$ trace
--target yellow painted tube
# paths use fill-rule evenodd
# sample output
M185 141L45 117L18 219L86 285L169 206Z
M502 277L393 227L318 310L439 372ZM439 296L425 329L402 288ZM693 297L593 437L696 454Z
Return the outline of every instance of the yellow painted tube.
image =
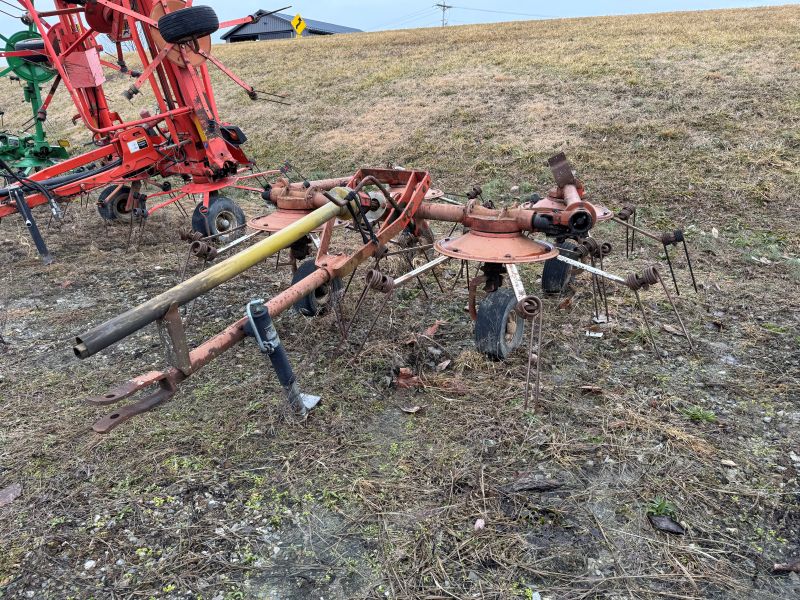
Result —
M140 305L131 309L76 337L76 343L73 349L78 358L86 358L115 343L162 317L173 304L182 305L209 291L275 254L311 232L331 219L348 214L347 208L330 203L317 209L267 238L213 266Z

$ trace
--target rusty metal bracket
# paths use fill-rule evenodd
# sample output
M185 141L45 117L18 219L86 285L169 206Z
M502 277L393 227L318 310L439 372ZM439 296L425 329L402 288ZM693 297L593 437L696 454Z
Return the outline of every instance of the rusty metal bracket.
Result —
M86 403L98 406L110 405L125 399L145 388L158 383L167 376L161 371L152 371L142 375L138 378L129 380L124 383L109 390L105 395L85 399Z
M571 165L563 152L548 159L547 163L550 168L555 181L558 187L562 188L567 185L575 185L577 184L575 176Z
M164 378L159 381L159 387L156 391L134 403L125 406L114 412L107 415L96 422L93 426L93 430L97 433L105 434L124 422L137 415L150 410L158 405L171 399L177 389L176 385L170 378Z
M163 330L166 330L170 343L167 349L168 362L186 375L192 374L192 368L188 345L182 321L179 312L177 303L173 303L162 318L157 320L160 335L164 341Z

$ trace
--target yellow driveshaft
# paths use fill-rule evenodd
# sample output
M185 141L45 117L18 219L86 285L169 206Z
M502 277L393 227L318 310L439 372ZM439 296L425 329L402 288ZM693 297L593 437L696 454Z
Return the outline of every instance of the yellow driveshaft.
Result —
M333 218L348 215L347 206L340 207L331 202L317 209L267 238L190 278L144 303L93 328L84 334L76 338L75 353L81 359L86 358L113 344L149 324L163 317L172 305L182 305L231 279L300 239Z

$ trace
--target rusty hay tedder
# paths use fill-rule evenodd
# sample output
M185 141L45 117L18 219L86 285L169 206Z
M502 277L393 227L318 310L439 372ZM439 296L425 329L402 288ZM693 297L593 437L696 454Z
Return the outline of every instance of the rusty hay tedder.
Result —
M272 234L142 304L77 336L74 353L84 360L156 321L172 366L137 376L88 403L107 406L141 393L141 398L112 412L93 425L96 432L106 433L121 423L170 399L183 381L247 337L253 337L259 349L268 356L294 413L305 417L321 398L302 392L273 320L290 307L309 317L334 309L342 339L359 354L397 288L420 279L423 274L430 273L444 292L435 269L448 260L460 261L462 274L465 270L469 295L468 311L475 323L475 341L479 352L501 361L523 343L525 320L531 323L525 398L538 397L544 307L541 298L526 293L517 265L543 263L542 281L545 291L563 293L576 269L591 273L596 323L608 322L607 280L633 290L657 355L661 359L638 291L659 284L670 301L690 348L692 341L655 266L623 278L603 271L603 261L611 248L590 235L597 224L614 219L627 225L624 211L621 219L606 208L586 200L583 184L576 178L563 153L549 161L557 185L546 194L509 208L494 208L475 187L466 204L450 201L433 188L427 171L394 169L361 169L350 178L294 183L284 178L265 188L263 196L276 210L249 223L251 228ZM292 284L274 297L249 301L241 318L195 348L190 350L179 308L280 251L289 247L293 274ZM359 266L371 260L359 298L353 303L344 301ZM381 265L391 255L403 255L410 270L392 278ZM348 339L354 319L372 319L360 344ZM386 294L386 300L375 311L364 309L363 299L369 292ZM453 224L450 235L434 241L431 221ZM536 232L555 239L556 244L532 238ZM469 262L481 265L469 278ZM478 304L479 286L486 294ZM659 238L637 226L636 231ZM428 250L433 249L439 256L431 259ZM507 278L512 287L502 287ZM460 225L464 233L454 235Z
M53 82L36 115L41 123L59 86L65 88L77 111L74 120L81 120L92 135L94 149L23 177L2 161L0 167L11 183L0 189L0 218L20 212L45 263L52 260L30 209L47 203L55 220L62 219L64 202L101 189L97 208L104 219L113 220L126 216L144 218L163 207L188 197L199 200L193 216L193 227L206 235L237 236L245 222L243 211L231 200L220 194L226 187L262 191L244 184L243 180L259 177L254 164L240 148L247 138L239 127L221 121L209 76L209 62L238 84L253 101L261 95L212 55L210 35L222 28L256 20L253 15L220 24L213 8L181 0L54 0L54 10L39 11L32 0L19 0L22 21L36 31L0 53L9 63L36 64L37 70L52 73ZM155 114L143 110L139 119L126 121L112 109L103 87L106 80L103 69L112 69L130 78L131 84L122 95L129 100L149 86L158 109ZM133 47L142 67L140 72L126 66L123 44ZM116 48L115 62L105 61L101 35ZM173 189L169 177L181 178L182 186Z

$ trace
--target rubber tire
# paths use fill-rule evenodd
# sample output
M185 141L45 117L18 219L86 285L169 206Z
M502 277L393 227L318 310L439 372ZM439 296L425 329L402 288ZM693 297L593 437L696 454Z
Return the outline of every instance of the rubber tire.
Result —
M100 216L106 221L113 221L123 218L128 215L130 211L125 210L130 192L129 186L121 186L113 199L110 196L118 186L108 186L99 194L97 209Z
M502 288L489 294L478 307L475 329L475 341L478 351L495 360L505 360L522 342L524 334L524 319L514 311L518 301L512 289ZM511 340L506 340L506 324L512 311L516 316L517 328Z
M544 293L549 294L560 294L572 275L572 267L566 263L560 261L555 258L550 258L544 264L542 274L542 288ZM572 253L577 247L576 243L566 240L555 245L560 250L567 250L563 253L569 258L575 258Z
M320 303L319 298L341 290L341 280L337 278L297 301L293 306L294 310L305 316L315 316L323 314L331 306L330 302ZM293 275L292 280L292 285L307 277L317 269L314 258L309 258L301 263Z
M211 35L219 29L219 20L213 8L209 6L190 6L164 15L158 21L158 30L165 41L169 43L182 43L194 39Z
M37 37L38 38L29 38L15 43L14 48L17 51L41 51L43 54L27 57L20 57L27 62L36 64L49 63L49 58L46 52L44 42L42 39Z
M201 213L202 203L197 204L192 215L192 229L203 234L204 236L215 235L222 233L217 226L217 218L223 211L227 211L233 215L234 222L230 228L240 227L245 224L246 218L242 209L230 198L218 196L214 196L210 200L207 216ZM240 237L244 234L244 230L240 229L232 233L220 236L217 240L221 243L227 243Z

